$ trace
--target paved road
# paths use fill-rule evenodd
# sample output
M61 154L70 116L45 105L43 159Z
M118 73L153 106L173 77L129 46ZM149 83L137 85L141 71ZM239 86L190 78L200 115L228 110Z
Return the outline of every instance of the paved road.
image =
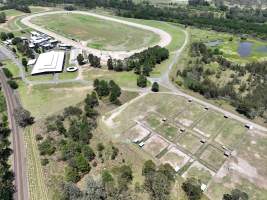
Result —
M7 103L8 113L9 122L10 128L12 132L12 136L13 156L13 168L15 175L15 182L16 192L14 195L14 199L19 200L28 200L28 185L26 171L26 160L24 146L23 136L21 131L16 124L14 117L14 109L18 107L19 105L14 94L12 90L9 86L6 81L7 81L5 76L2 71L2 69L0 69L0 77L1 85L5 95Z
M131 22L106 16L100 15L93 13L81 11L50 11L52 12L47 12L35 14L26 17L21 20L22 23L27 26L38 31L46 34L62 42L92 53L97 56L101 57L101 60L107 60L110 56L117 59L123 59L128 57L134 54L142 51L148 48L146 47L129 51L104 51L91 48L85 46L80 43L67 38L47 29L35 24L31 23L31 20L36 17L44 16L54 14L66 14L70 13L87 15L90 16L102 19L119 23L138 28L150 31L160 36L160 40L158 44L159 46L164 47L168 45L171 41L172 39L169 33L157 28Z

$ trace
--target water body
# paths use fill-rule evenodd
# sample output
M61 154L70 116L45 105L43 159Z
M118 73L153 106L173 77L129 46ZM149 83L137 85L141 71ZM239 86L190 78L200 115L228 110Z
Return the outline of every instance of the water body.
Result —
M223 41L219 40L215 40L217 41L211 41L204 44L207 45L209 47L214 47L219 45L223 43Z
M241 57L247 57L251 55L252 47L253 43L251 42L240 42L239 45L238 52Z
M256 51L262 53L267 53L267 46L261 46L257 48Z

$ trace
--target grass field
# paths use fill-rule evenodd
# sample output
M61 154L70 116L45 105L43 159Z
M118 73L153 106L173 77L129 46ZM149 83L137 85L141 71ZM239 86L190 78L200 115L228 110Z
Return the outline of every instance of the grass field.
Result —
M173 141L178 135L178 127L177 127L174 125L170 123L165 122L159 126L156 130L156 132L160 134L164 137L171 141Z
M183 125L188 127L190 126L205 113L204 108L204 107L194 103L191 103L186 110L177 116L175 120Z
M173 168L177 170L181 168L187 163L190 158L190 157L179 150L177 148L173 147L171 148L170 148L168 152L161 157L160 160L164 163L169 163Z
M27 170L29 185L29 196L30 196L29 200L47 200L51 199L48 196L48 191L45 184L44 176L41 164L40 159L39 153L36 141L35 142L35 137L34 128L32 127L28 127L24 132L24 140L26 148L26 154Z
M80 14L55 14L39 17L37 17L32 20L35 24L41 25L60 34L68 37L73 38L86 42L88 46L93 48L105 50L130 50L148 46L155 44L159 41L160 37L152 32L132 27L118 23Z
M19 89L18 89L23 106L31 112L37 119L45 117L57 112L70 105L76 104L82 101L90 90L91 87L74 84L65 84L49 85L45 85L27 86L21 82L19 82Z
M168 147L169 143L167 142L162 138L157 135L154 135L149 138L149 139L145 141L145 144L143 148L145 151L154 157L155 157L161 153L164 149Z
M207 185L212 178L215 174L214 172L210 170L200 163L196 161L195 161L183 175L184 179L185 178L193 177L199 179L203 184Z
M202 139L197 136L191 133L187 132L183 134L182 135L179 139L177 143L178 144L187 150L191 153L194 154L202 145L203 144L199 141Z
M149 113L145 118L143 121L152 129L155 130L160 126L161 126L162 122L160 116L159 116L155 113L151 112L153 113Z
M213 111L210 111L200 120L194 128L194 130L203 135L207 137L211 137L216 136L216 135L219 131L219 129L223 126L226 121L222 114L219 114Z
M92 81L96 79L103 80L113 80L122 87L129 88L138 88L136 81L137 79L137 75L132 72L120 72L110 71L106 69L102 69L90 68L91 69L84 70L82 74L83 75L83 79L86 80ZM150 85L149 83L148 86Z
M241 141L242 143L242 139L247 131L244 125L236 121L232 120L228 120L224 125L216 139L216 141L222 144L226 145L231 148L234 149L236 145L238 145Z
M224 155L223 151L221 151L214 147L210 145L205 149L205 150L201 156L200 159L201 159L211 166L215 168L213 169L219 169L221 167L225 160L226 159Z

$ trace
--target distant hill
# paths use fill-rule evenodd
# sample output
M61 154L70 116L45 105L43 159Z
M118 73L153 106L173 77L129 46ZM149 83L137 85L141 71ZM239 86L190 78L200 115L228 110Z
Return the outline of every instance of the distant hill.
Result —
M225 2L232 4L245 5L254 6L258 4L267 5L267 0L225 0Z

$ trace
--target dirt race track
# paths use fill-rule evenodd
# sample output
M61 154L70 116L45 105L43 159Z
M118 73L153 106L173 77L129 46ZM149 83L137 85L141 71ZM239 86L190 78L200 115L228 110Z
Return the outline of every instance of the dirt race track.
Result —
M32 23L31 19L38 17L55 14L67 14L65 13L80 14L87 15L98 18L127 25L127 26L131 26L133 27L150 31L160 36L160 40L158 44L156 44L162 47L164 47L171 43L172 37L168 33L160 29L148 26L127 21L97 14L88 12L80 11L55 11L51 12L47 12L35 14L26 17L21 20L22 23L27 26L38 31L46 34L64 43L71 45L76 48L79 48L86 51L98 56L102 58L102 60L106 60L110 57L118 59L123 59L128 57L134 54L142 51L146 49L147 47L142 48L129 51L103 51L84 46L80 43L67 38L44 28Z

